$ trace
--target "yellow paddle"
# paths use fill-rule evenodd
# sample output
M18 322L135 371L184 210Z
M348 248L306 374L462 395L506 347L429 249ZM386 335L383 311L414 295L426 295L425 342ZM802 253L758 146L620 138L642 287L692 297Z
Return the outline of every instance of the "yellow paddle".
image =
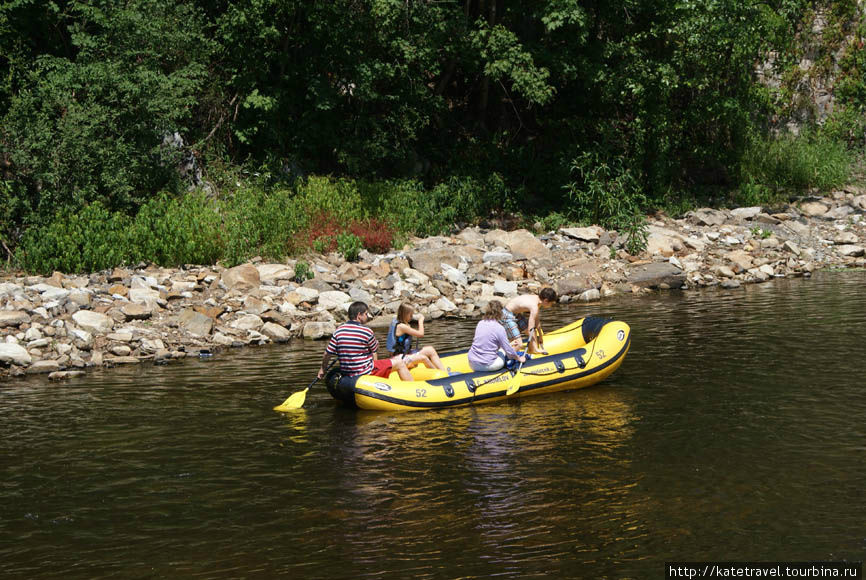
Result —
M317 377L303 390L292 394L281 404L273 408L273 410L283 412L301 408L305 401L306 394L309 390L319 379Z
M524 362L520 363L513 377L511 382L506 391L506 396L510 396L516 393L520 389L522 376L520 372L525 361L528 355L528 349L535 329L533 328L530 332L526 349L524 352Z
M291 395L281 404L273 408L273 410L283 412L301 408L304 404L306 395L309 390L319 379L318 376L302 391L300 391ZM338 359L334 358L331 362L326 370L326 374Z

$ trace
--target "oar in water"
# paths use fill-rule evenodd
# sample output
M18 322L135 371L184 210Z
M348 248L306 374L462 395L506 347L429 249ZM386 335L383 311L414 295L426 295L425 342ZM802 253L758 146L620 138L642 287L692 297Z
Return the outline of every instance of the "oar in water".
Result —
M530 332L529 338L527 342L527 347L524 353L524 362L520 363L506 391L506 396L510 396L516 393L520 389L522 376L520 372L525 361L528 357L528 351L535 329L533 328Z
M301 408L304 404L306 395L309 390L319 379L318 375L304 390L292 394L281 404L273 408L273 410L283 412ZM327 372L337 359L334 359L328 367Z

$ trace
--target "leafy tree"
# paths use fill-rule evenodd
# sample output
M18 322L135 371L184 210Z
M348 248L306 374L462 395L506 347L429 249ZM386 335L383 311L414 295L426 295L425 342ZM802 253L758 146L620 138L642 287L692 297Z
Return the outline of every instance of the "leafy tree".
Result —
M193 8L167 0L136 0L121 4L105 0L91 2L5 3L3 13L8 22L21 22L35 12L36 24L17 29L18 36L3 42L21 47L39 40L31 36L47 26L57 31L45 47L36 45L31 54L22 47L9 63L15 86L3 118L0 143L11 172L24 189L24 205L38 217L47 218L60 207L78 207L97 199L110 208L133 208L175 179L178 150L163 145L164 139L179 130L182 134L204 80L210 43L202 34L200 17Z

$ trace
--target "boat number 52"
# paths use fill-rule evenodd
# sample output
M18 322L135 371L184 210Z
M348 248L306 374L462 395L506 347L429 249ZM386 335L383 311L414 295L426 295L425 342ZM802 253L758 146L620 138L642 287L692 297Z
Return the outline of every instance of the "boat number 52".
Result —
M602 360L605 358L605 354L603 350L600 349L596 351L596 354L599 359Z
M416 397L419 398L426 398L426 389L416 389Z

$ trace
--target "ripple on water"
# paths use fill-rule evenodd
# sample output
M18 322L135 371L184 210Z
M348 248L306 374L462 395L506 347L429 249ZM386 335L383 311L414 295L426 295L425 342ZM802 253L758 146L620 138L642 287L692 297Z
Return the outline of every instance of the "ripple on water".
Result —
M861 296L866 274L859 272L776 282L732 291L670 292L637 299L627 296L601 303L560 306L543 313L549 329L588 313L625 319L633 329L633 345L623 366L606 382L590 389L432 413L367 413L338 408L320 383L310 390L304 410L289 414L273 413L272 407L314 379L324 343L308 342L232 351L207 359L93 372L58 386L31 378L0 386L0 440L2 444L0 535L16 540L0 544L0 571L6 577L200 576L399 577L645 577L657 574L662 560L862 559L866 546L862 531L865 434L861 346L866 338L866 315ZM474 321L431 320L424 343L445 349L471 341Z

